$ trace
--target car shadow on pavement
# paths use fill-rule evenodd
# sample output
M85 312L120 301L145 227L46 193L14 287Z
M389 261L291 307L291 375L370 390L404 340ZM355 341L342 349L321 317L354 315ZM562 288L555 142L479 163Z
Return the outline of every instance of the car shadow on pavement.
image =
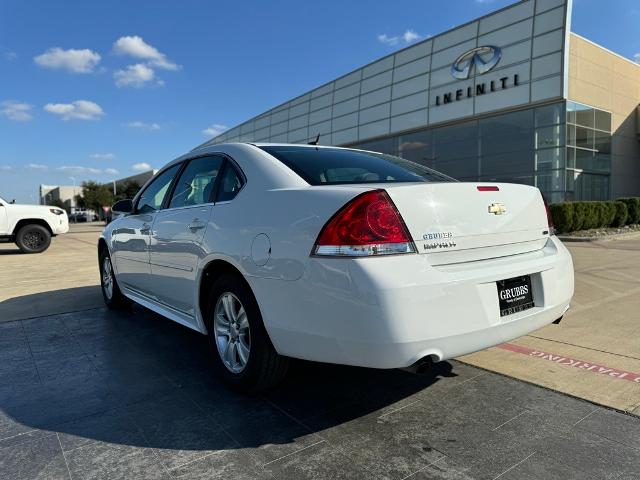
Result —
M13 297L0 301L0 323L31 318L42 317L69 312L74 312L102 307L103 303L100 285L94 285L55 290ZM0 352L0 358L2 358L2 352Z
M428 375L418 375L398 370L377 370L297 361L283 384L259 395L244 395L228 390L209 369L210 356L206 337L135 305L130 311L114 312L102 308L20 321L0 323L0 448L56 432L69 462L105 462L105 456L146 455L150 448L167 469L177 468L217 451L235 451L247 449L253 461L263 464L310 445L330 441L334 444L363 441L380 418L439 388L443 378L454 381L457 374L449 363L438 364Z
M3 247L4 248L0 248L0 256L5 255L19 255L23 253L17 248ZM0 245L4 245L1 242Z

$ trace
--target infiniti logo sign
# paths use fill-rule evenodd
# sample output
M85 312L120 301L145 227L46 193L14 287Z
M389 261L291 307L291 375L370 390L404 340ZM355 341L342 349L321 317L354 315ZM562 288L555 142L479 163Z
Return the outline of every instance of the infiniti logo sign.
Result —
M497 65L501 58L501 48L494 46L484 46L475 48L464 53L458 57L451 67L451 73L453 77L460 79L468 79L471 73L472 67L475 67L476 73L481 74L486 73Z

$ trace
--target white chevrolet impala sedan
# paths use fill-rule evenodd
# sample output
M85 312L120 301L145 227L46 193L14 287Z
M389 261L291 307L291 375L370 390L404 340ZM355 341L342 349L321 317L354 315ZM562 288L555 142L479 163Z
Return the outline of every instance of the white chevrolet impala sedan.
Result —
M553 226L539 189L530 186L498 183L459 182L418 164L397 157L360 150L303 145L255 144L223 144L197 149L169 163L147 183L133 200L122 200L112 207L118 218L106 227L98 246L103 296L108 307L122 307L132 300L209 337L213 364L230 384L242 390L256 390L276 383L285 373L289 358L389 369L418 366L455 357L505 342L560 319L569 307L575 286L571 255L553 233Z

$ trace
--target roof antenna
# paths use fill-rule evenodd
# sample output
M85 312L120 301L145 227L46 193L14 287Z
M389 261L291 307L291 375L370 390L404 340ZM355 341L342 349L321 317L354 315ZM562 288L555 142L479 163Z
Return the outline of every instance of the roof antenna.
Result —
M316 139L313 141L308 142L309 145L313 145L317 146L319 142L320 134L317 134Z

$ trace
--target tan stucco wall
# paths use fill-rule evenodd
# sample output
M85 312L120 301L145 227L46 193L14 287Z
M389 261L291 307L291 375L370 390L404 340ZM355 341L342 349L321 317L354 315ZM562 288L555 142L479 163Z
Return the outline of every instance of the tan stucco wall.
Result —
M636 109L640 103L640 65L625 59L572 33L570 37L568 99L612 112L612 130L613 134L611 188L613 198L629 195L640 195L640 142L637 136Z

